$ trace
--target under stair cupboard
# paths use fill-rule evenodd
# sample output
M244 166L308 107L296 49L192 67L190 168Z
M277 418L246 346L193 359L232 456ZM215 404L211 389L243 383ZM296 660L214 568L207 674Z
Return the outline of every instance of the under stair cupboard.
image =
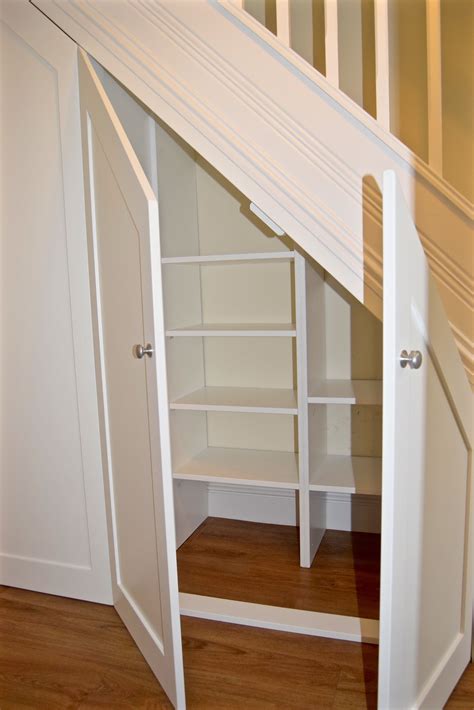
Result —
M113 604L175 707L185 708L180 614L368 643L379 643L379 708L441 707L471 657L472 548L470 528L472 453L471 392L415 227L394 171L384 172L383 191L384 301L382 323L295 239L221 174L204 151L200 153L29 4L4 4L2 30L18 67L46 58L64 82L58 85L61 100L70 93L80 101L85 213L76 211L77 224L85 226L68 245L78 260L64 263L76 312L69 320L74 337L82 451L92 451L83 477L90 560L63 566L65 580L69 568L88 569L101 582L77 593L64 580L48 590ZM178 577L177 549L184 550L209 517L285 525L299 537L294 568L308 571L317 563L326 530L333 528L381 535L380 619L331 613L330 609L297 608L234 599L231 594L203 594ZM64 160L65 146L74 146L67 170L80 170L79 110L72 102L67 130L60 137ZM62 179L71 227L75 210L82 205L82 187ZM34 588L42 587L7 567L1 582ZM48 191L63 168L48 173ZM38 185L27 184L27 195L38 198ZM51 38L57 39L58 56L51 59ZM17 223L24 238L31 226ZM61 105L60 120L66 121L66 107Z

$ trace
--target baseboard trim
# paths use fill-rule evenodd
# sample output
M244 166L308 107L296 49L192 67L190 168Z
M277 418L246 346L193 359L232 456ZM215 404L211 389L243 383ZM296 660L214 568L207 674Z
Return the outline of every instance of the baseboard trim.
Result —
M109 579L104 579L105 575L99 575L90 567L81 566L6 554L0 554L0 584L58 596L68 597L103 604L113 604L112 590Z
M378 644L379 632L379 622L376 620L279 607L190 594L180 593L180 610L182 615L192 617L301 634L350 641Z
M209 487L209 516L220 517L257 522L290 525L298 525L298 501L295 491L251 486L211 483ZM326 528L340 530L379 533L381 516L380 498L376 496L354 495L343 493L320 493L314 492L310 495L323 498L326 506Z

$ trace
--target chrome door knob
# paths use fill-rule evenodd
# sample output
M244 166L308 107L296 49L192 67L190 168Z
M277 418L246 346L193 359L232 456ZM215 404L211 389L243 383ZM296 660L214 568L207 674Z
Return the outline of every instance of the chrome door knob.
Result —
M400 354L399 362L401 367L406 369L407 365L412 369L420 369L422 362L422 353L417 350L415 351L413 350L408 353L406 350L402 350Z
M140 344L138 344L133 347L133 353L136 358L141 359L146 355L151 358L153 354L153 350L152 345L149 343L144 346Z

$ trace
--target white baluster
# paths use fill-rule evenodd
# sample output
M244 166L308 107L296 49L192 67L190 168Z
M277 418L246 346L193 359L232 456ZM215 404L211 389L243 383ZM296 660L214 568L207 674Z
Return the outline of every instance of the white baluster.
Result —
M375 24L375 51L376 73L376 117L379 122L386 130L390 130L390 80L389 23L388 0L374 0Z
M291 46L290 37L290 13L289 0L276 0L276 14L277 36L285 45L289 47Z
M438 173L442 174L442 79L441 54L441 33L440 0L427 0L426 7L427 53L428 110L428 158L430 166Z
M337 0L325 0L325 36L326 58L326 78L335 86L339 89L339 62L338 39L338 5Z

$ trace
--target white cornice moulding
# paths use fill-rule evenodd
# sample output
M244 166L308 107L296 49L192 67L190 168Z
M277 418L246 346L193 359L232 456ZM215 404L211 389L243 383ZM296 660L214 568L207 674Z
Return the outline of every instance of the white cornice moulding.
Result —
M441 288L442 297L455 332L462 335L465 362L466 344L472 341L473 304L472 289L472 206L397 140L245 12L225 0L202 0L198 3L150 2L146 0L117 0L113 3L96 3L85 0L33 0L37 6L207 160L352 293L380 317L382 285L381 177L384 170L395 169ZM468 357L468 369L473 372L472 350Z

